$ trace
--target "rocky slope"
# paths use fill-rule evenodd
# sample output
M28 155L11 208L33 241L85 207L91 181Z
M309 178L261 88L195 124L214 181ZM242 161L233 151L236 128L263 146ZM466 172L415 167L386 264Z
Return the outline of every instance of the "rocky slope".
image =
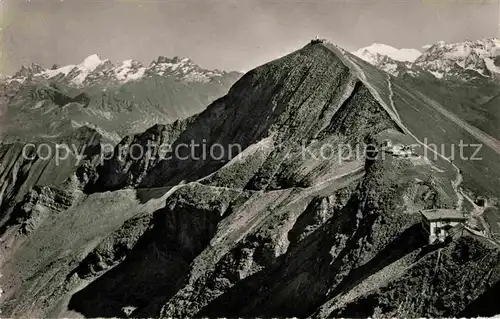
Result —
M62 136L58 140L54 140L50 143L43 143L44 147L39 147L40 144L33 144L29 145L18 143L0 145L0 227L4 227L10 221L14 222L11 218L11 213L18 208L18 204L35 188L45 186L78 188L79 181L76 175L79 165L87 165L87 162L99 157L101 151L100 147L101 137L96 131L88 128L81 128L70 134ZM67 148L57 147L63 145L72 145ZM86 178L82 173L81 178Z
M316 41L299 50L248 72L223 96L198 115L167 125L154 126L145 132L124 138L108 161L94 163L91 153L62 188L55 185L38 185L18 202L1 231L0 287L4 290L0 303L4 315L14 317L198 317L243 317L420 316L488 315L500 311L495 302L481 308L498 289L499 245L464 228L456 229L452 238L441 245L429 245L421 230L418 209L455 207L460 201L453 164L442 158L426 160L420 151L408 158L384 153L379 146L386 138L405 144L417 143L426 135L434 139L477 138L444 114L431 98L413 93L404 83L388 80L386 74L332 45ZM496 165L499 156L492 146L483 153L491 160L483 162L493 175L488 176L461 162L467 185L499 190ZM164 157L117 153L133 144L158 146L165 143L173 145ZM192 151L183 145L200 145ZM435 128L446 128L446 135Z

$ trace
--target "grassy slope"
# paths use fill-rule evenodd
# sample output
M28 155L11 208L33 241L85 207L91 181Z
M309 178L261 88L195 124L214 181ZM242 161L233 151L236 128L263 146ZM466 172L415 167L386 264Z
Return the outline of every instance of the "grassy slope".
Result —
M479 79L474 82L452 81L453 80L445 81L429 76L420 76L416 77L410 76L405 76L402 80L411 88L422 92L440 103L449 110L455 113L463 119L496 138L500 138L500 94L500 84L486 79Z

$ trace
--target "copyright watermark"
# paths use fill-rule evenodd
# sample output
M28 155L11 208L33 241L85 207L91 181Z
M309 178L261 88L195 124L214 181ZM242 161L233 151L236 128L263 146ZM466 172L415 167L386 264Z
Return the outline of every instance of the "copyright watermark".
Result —
M468 144L461 140L458 144L439 144L430 143L424 138L424 143L407 145L386 140L381 143L375 143L371 144L361 143L355 145L338 143L322 143L313 145L307 141L293 147L281 145L272 145L274 151L282 152L283 160L290 159L306 161L311 160L322 160L343 162L357 160L371 160L384 159L388 156L408 158L424 157L430 160L436 160L443 158L452 161L459 159L463 161L478 161L482 160L479 154L483 146L482 144ZM239 144L231 144L209 143L204 139L200 141L191 141L187 143L169 144L157 144L149 141L144 145L138 143L130 144L102 144L99 155L99 165L114 159L120 161L144 161L148 162L164 160L193 161L219 161L226 162L243 157L238 157L245 149ZM56 165L61 165L71 158L76 160L74 165L78 166L86 157L87 146L62 144L38 144L28 143L23 147L22 154L23 158L27 160L41 159L45 160L54 159Z

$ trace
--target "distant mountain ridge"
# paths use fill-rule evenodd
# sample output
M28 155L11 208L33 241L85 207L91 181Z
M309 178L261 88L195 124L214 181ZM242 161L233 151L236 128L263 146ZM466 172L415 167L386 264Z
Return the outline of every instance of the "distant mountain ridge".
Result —
M397 49L391 46L383 44L374 43L370 46L360 49L354 53L356 56L360 57L364 56L368 62L369 58L373 61L376 61L385 56L389 57L394 60L402 62L414 62L422 53L415 49Z
M500 78L500 40L496 39L480 39L480 40L451 43L440 41L433 45L427 45L422 48L423 52L413 49L397 49L388 45L380 44L376 44L357 50L353 54L370 63L393 75L399 75L403 73L413 74L424 71L431 73L435 78L460 78L466 80L478 78L489 78L496 79Z
M98 54L92 54L84 59L81 63L62 66L55 65L49 69L35 63L28 65L23 65L20 70L11 77L6 77L9 82L15 81L23 83L40 80L56 81L74 87L83 87L98 84L117 85L137 80L154 76L170 76L175 77L181 81L195 83L220 82L225 76L237 76L239 72L229 72L217 70L211 70L202 68L196 64L191 59L178 57L170 58L160 56L148 66L144 66L141 62L133 60L127 60L114 64L108 59L102 59Z
M0 115L5 119L0 136L0 142L31 141L35 137L58 137L83 126L91 128L100 133L106 141L118 142L123 136L141 131L155 124L165 124L189 117L200 112L212 102L226 94L231 85L240 78L241 73L204 69L188 58L168 58L161 55L147 67L135 60L126 60L116 64L93 53L80 63L63 66L54 65L50 70L36 63L22 66L20 70L12 76L0 80L0 98L4 103Z

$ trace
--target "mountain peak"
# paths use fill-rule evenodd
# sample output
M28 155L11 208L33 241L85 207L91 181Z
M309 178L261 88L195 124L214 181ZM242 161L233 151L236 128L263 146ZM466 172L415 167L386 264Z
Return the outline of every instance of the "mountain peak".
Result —
M432 44L427 44L422 46L422 50L425 51L432 47Z
M354 52L353 54L369 62L375 60L375 61L379 59L378 55L379 56L386 56L396 61L405 62L412 62L416 60L421 54L421 52L415 49L408 49L406 48L398 49L389 45L377 43L373 43L373 44L367 47L362 48Z
M500 187L497 141L468 122L457 109L454 99L445 105L431 97L444 91L432 78L422 90L418 82L395 79L335 45L315 40L309 45L247 72L221 99L212 94L216 82L188 86L179 78L217 74L177 58L154 62L146 69L153 74L145 82L97 95L90 90L71 98L63 87L26 88L9 100L15 112L9 113L5 135L12 139L22 134L29 144L13 143L0 146L2 172L0 204L0 228L3 278L0 284L6 291L0 302L5 317L61 317L73 314L84 317L312 317L316 318L394 316L488 316L500 308L487 306L498 296L500 265L496 233L497 211L480 219L484 206L496 205ZM481 163L446 156L443 150L428 157L429 143L449 147L464 137L468 143L485 143ZM464 223L443 230L440 240L422 234L422 213L439 209L444 215L456 215ZM111 68L98 66L85 80L84 85L113 78L115 70L124 76L143 66L131 59ZM26 151L40 144L71 145L64 159L54 155L44 159L39 149ZM77 64L63 81L71 81L83 72ZM102 153L111 140L117 142L121 135L125 137L110 152ZM89 59L87 66L98 64L97 59ZM215 98L207 108L208 95Z
M137 80L143 76L146 69L140 62L133 60L126 60L121 62L117 67L113 69L114 73L116 79L122 82L127 82L133 80Z
M372 45L360 49L352 53L352 54L369 63L376 66L390 74L397 75L404 65L413 63L422 53L415 49L406 49L408 48L398 49L389 45L377 43L373 43Z
M20 70L13 76L16 77L28 77L38 73L42 71L43 69L44 68L40 65L35 63L30 63L32 64L24 64L22 65Z
M64 82L69 85L76 86L83 86L97 84L111 85L138 80L144 77L156 76L165 77L173 77L185 82L209 82L213 80L220 81L220 78L230 74L230 77L240 76L240 72L227 72L216 70L211 70L202 68L195 63L189 58L176 56L172 58L160 56L146 67L139 62L131 59L120 62L115 65L108 59L103 59L97 54L91 54L78 64L73 64L61 66L55 64L49 69L36 64L24 65L11 79L17 82L31 81L37 79L53 79Z
M79 66L83 69L91 71L95 70L96 68L109 60L103 60L96 54L92 54L85 58L81 64Z
M422 54L415 62L416 65L428 70L439 78L448 75L453 75L462 73L466 70L473 71L478 75L487 77L500 75L500 68L497 61L500 54L500 42L496 39L485 39L475 40L466 40L462 42L448 43L444 41L440 41L433 45Z
M160 56L152 63L169 63L173 64L182 63L188 63L188 62L192 63L194 62L190 59L186 57L182 57L176 56L172 58L169 58L164 56Z
M161 56L159 56L155 61L151 62L146 72L147 75L173 76L187 82L208 82L219 76L223 76L224 72L216 69L210 70L202 68L189 58L176 56L172 58Z
M410 74L421 71L428 71L437 78L441 78L450 76L454 78L472 79L479 77L496 77L500 76L500 40L483 38L478 40L467 40L455 43L448 43L442 40L430 45L426 45L422 47L423 53L414 49L397 49L388 45L376 43L364 48L357 50L353 54L373 65L393 75L401 74L401 72Z

